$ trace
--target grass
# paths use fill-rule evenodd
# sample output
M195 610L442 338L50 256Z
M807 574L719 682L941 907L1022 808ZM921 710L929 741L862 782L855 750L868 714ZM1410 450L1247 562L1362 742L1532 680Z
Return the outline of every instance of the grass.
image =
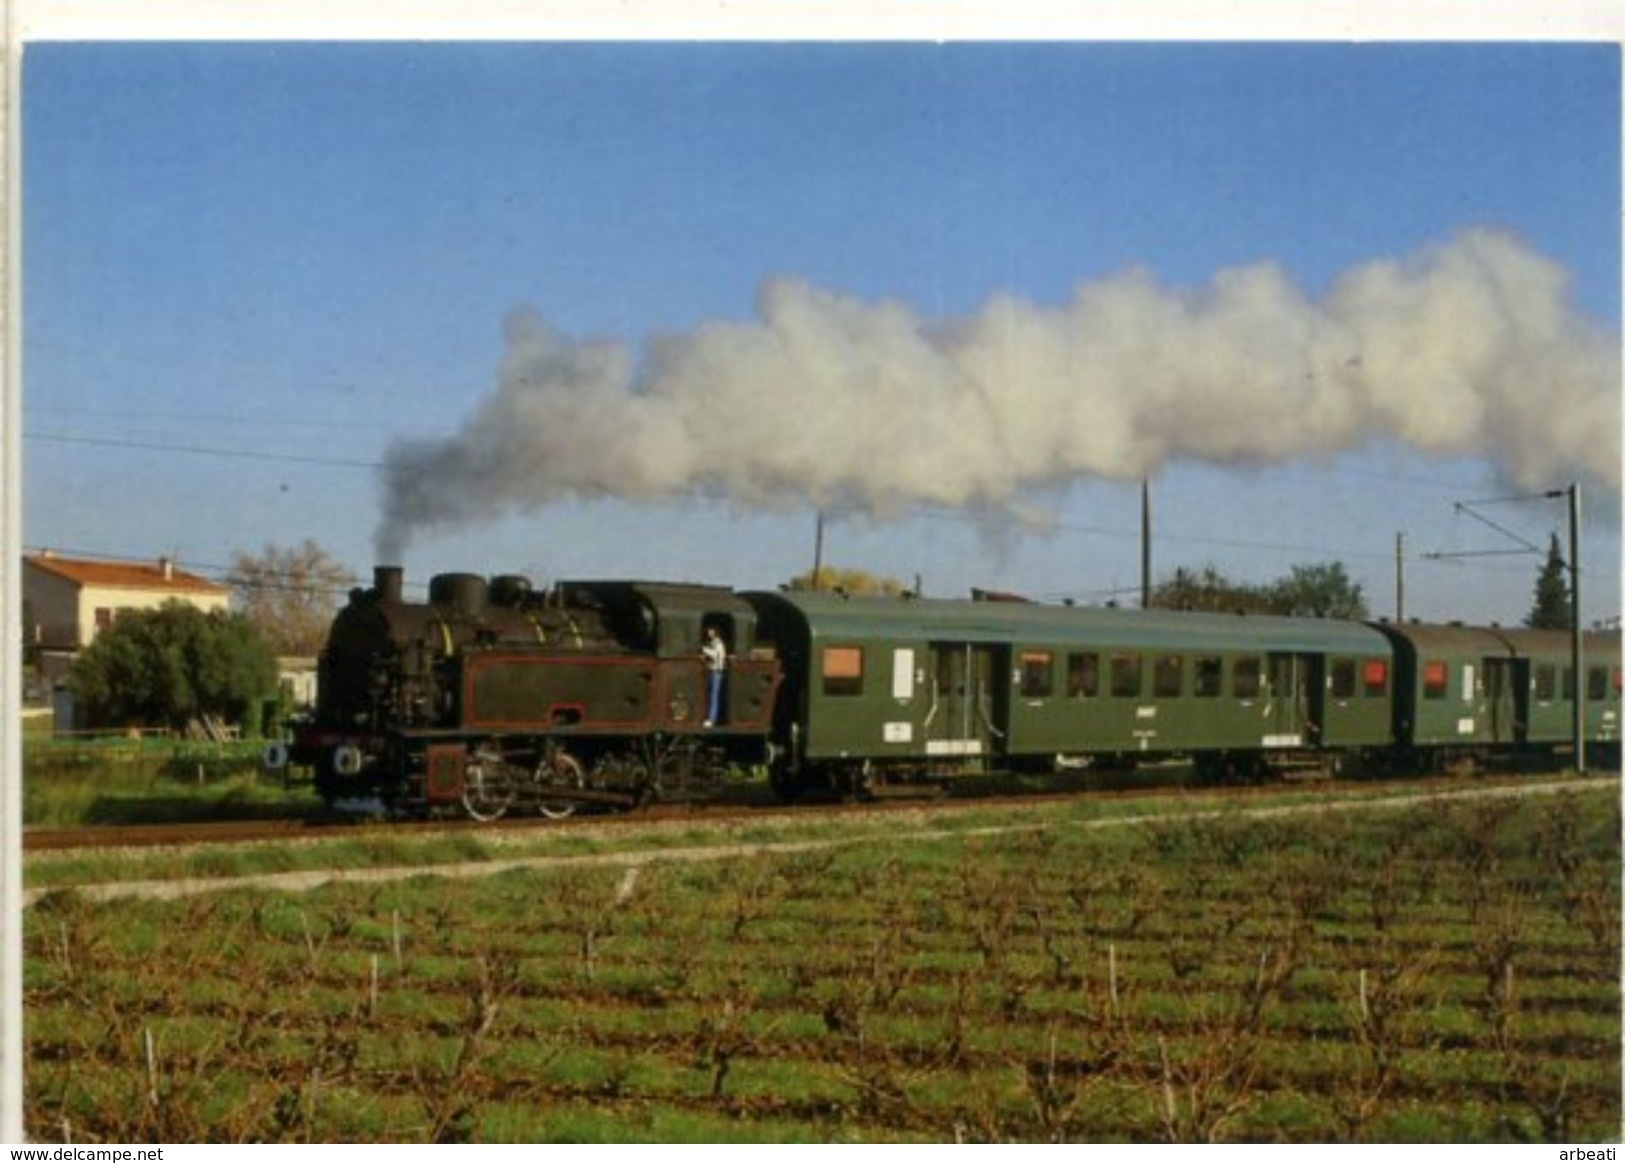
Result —
M454 830L406 835L386 824L365 824L323 835L221 848L140 851L40 853L27 859L24 884L34 890L119 881L230 877L329 869L430 868L438 865L516 860L558 860L744 844L783 849L810 844L811 852L778 854L793 870L803 863L816 874L824 845L848 848L858 874L878 878L895 875L893 865L924 872L933 861L949 860L942 848L918 843L899 848L883 843L901 833L919 838L936 833L973 840L978 834L1075 826L1096 829L1094 864L1100 871L1089 887L1120 890L1103 899L1128 900L1136 866L1121 857L1140 843L1134 829L1115 826L1125 821L1148 823L1158 857L1182 860L1207 878L1268 853L1291 852L1285 845L1298 825L1296 817L1248 819L1251 807L1284 814L1325 803L1325 793L1275 796L1262 804L1208 793L1169 798L1088 799L981 808L973 804L955 811L812 819L785 812L741 826L698 823L679 832L661 828L618 827L612 831L529 829L517 832ZM1326 874L1327 856L1300 853L1283 881L1301 883ZM1354 846L1339 850L1332 863L1370 866L1386 858L1382 850ZM1400 803L1426 793L1408 789L1392 798ZM1501 804L1478 808L1493 820ZM1199 814L1205 827L1192 831L1190 821ZM1437 827L1424 813L1421 828Z
M173 740L133 739L65 740L29 737L23 745L23 825L61 828L91 825L186 822L225 819L291 818L308 813L312 802L308 789L262 777L259 766L260 743L197 743Z

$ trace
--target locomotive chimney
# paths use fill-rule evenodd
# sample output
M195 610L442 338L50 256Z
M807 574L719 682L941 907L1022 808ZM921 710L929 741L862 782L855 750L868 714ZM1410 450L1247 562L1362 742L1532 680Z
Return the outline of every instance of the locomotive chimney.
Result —
M402 599L403 587L403 568L399 566L379 566L374 569L374 587L379 600L397 602Z

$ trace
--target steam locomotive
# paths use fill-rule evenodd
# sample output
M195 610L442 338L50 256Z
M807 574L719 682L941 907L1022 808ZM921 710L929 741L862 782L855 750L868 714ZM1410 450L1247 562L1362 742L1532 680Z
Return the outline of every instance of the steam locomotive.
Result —
M766 767L776 792L787 800L814 786L858 793L888 782L939 781L986 771L1048 771L1182 758L1210 777L1257 777L1290 770L1421 770L1455 765L1556 764L1573 760L1576 699L1583 743L1598 764L1618 765L1622 659L1618 634L1585 633L1578 673L1568 633L1146 610L1084 609L1015 601L853 597L837 593L739 592L720 586L625 581L567 582L539 593L520 575L441 574L431 579L427 602L406 601L400 568L383 566L336 616L320 659L315 712L267 762L308 767L324 800L376 798L397 811L456 810L485 821L519 809L564 817L586 804L623 809L654 799L713 795L737 769ZM700 646L712 628L728 647L720 718L707 720L707 677Z

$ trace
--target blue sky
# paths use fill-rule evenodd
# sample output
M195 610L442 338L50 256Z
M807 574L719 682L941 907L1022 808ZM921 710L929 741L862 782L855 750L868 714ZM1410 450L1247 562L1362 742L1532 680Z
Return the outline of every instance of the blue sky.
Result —
M1572 313L1617 343L1620 315L1620 73L1612 44L884 43L411 44L32 43L24 53L24 532L27 546L129 557L172 555L207 572L239 551L313 538L365 577L381 512L380 465L396 440L448 441L497 386L509 313L527 305L573 341L613 340L640 366L654 340L756 321L764 282L788 277L865 306L896 302L931 327L977 316L996 295L1056 308L1087 287L1139 267L1170 295L1198 292L1231 269L1271 263L1312 302L1353 269L1428 253L1479 227L1502 232L1567 275ZM1351 448L1218 463L1175 454L1154 473L1155 571L1212 564L1239 580L1271 580L1296 563L1342 560L1380 613L1393 612L1395 534L1407 534L1407 614L1515 622L1529 609L1538 557L1424 558L1510 545L1454 503L1509 494L1488 449L1432 455L1382 435ZM656 499L569 495L414 535L404 555L410 580L451 569L563 577L640 575L772 587L811 565L814 503L771 506L703 487ZM938 504L831 517L825 560L922 582L940 596L978 585L1095 602L1138 583L1138 484L1080 472L1023 494L1047 528ZM1619 614L1619 505L1609 487L1587 488L1585 617ZM1563 506L1535 500L1484 510L1534 544L1565 528Z

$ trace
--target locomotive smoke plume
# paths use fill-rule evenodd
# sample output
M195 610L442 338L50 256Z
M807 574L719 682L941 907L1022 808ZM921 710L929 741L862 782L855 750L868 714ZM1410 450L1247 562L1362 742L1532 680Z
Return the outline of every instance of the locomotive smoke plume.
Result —
M1320 301L1310 301L1270 262L1222 272L1197 291L1169 289L1140 269L1078 287L1069 303L1052 307L996 296L975 316L933 324L898 302L866 303L789 278L770 280L758 291L758 322L713 324L651 341L640 356L621 343L572 341L529 310L510 316L497 386L449 440L399 441L387 451L377 560L399 562L413 533L536 507L569 495L656 500L704 491L750 506L808 506L886 516L920 503L1016 514L1026 493L1085 477L1137 480L1176 458L1255 465L1336 452L1388 437L1432 455L1490 457L1509 485L1539 490L1579 478L1619 493L1621 447L1619 340L1570 305L1567 272L1506 234L1476 229L1408 258L1372 262L1344 273Z

